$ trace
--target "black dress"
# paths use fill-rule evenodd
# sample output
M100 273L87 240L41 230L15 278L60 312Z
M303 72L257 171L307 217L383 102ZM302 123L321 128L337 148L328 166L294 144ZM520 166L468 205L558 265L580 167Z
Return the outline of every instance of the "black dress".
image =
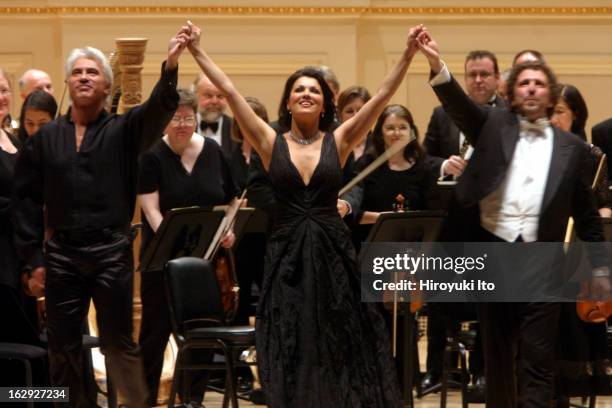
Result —
M256 337L259 368L268 405L273 408L298 407L398 407L401 403L397 378L390 350L386 324L374 304L360 302L360 278L354 249L347 229L336 209L338 193L342 183L342 172L333 135L329 132L324 136L320 160L308 185L304 183L291 160L287 144L280 132L275 139L269 173L278 204L278 215L269 241L262 295L258 310Z

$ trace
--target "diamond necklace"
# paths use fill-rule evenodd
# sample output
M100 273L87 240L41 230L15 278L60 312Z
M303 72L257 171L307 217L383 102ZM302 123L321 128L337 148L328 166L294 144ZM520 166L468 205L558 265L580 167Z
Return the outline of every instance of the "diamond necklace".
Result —
M321 136L321 132L319 131L314 135L309 138L302 138L298 136L291 130L290 129L289 136L290 136L292 140L301 145L309 145L317 141Z

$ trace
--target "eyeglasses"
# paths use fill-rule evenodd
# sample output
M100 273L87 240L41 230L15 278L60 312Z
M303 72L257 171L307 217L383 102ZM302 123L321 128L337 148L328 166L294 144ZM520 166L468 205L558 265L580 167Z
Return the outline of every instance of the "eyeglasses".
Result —
M11 94L11 90L7 88L0 88L0 95L5 96L9 95Z
M481 79L485 80L494 75L492 72L484 71L475 71L471 72L469 72L465 75L470 79L475 80L479 75Z
M173 117L171 120L171 125L177 127L175 126L179 126L183 124L187 126L191 126L195 125L196 121L195 117L193 116L189 116L187 117Z

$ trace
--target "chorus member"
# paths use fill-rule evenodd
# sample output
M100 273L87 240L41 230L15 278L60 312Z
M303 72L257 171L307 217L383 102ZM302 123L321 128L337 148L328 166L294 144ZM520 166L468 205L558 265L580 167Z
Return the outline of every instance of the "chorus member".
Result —
M422 27L411 28L406 48L376 94L356 115L333 131L329 130L334 118L333 94L318 70L308 69L299 70L290 76L283 92L279 122L286 132L276 132L257 116L229 79L200 47L199 29L192 25L192 36L189 48L201 68L224 94L244 135L258 153L269 176L277 200L277 215L268 244L266 269L257 318L256 338L259 368L268 405L274 407L400 406L400 394L383 318L374 305L360 302L358 273L355 253L347 230L336 210L337 195L342 183L342 166L356 145L362 142L370 128L400 84L417 49L415 39Z
M54 91L52 81L48 73L38 69L30 69L25 72L19 80L19 85L20 95L23 101L31 93L38 90L47 92L52 95Z
M164 137L154 144L152 148L141 156L138 181L138 195L144 216L143 221L143 254L161 223L164 215L170 209L196 206L205 207L228 204L236 195L236 190L228 164L220 147L213 139L204 137L196 133L197 98L190 90L178 89L179 100L177 110L166 128ZM170 311L164 292L163 271L144 271L141 276L142 324L139 338L149 395L148 402L150 406L156 406L164 353L171 331ZM184 401L201 404L206 386L206 374L192 375L191 395L181 396ZM226 247L230 246L232 238L228 237L222 241Z
M54 119L57 111L57 104L53 96L47 92L38 90L29 94L24 101L21 109L20 118L21 122L18 134L19 139L23 142L29 137L36 133L41 127Z
M570 84L558 84L561 90L559 99L554 109L554 112L551 118L551 123L562 130L572 133L580 137L583 141L587 142L585 127L588 116L588 109L585 101L578 89ZM608 166L606 161L602 169L602 175L598 181L595 188L597 204L601 217L608 217L612 216L612 198L608 188ZM600 161L603 155L601 149L592 144L588 143L592 161L592 167L591 180L593 180Z
M90 301L95 303L102 351L107 359L110 376L130 407L146 407L146 390L139 351L132 338L133 263L130 227L136 195L137 156L156 140L172 117L177 105L176 87L178 59L186 44L189 27L184 27L169 43L167 60L162 68L161 76L148 101L122 115L109 114L104 108L112 83L112 70L104 53L92 47L73 49L66 61L66 81L72 104L69 113L48 124L28 140L16 166L15 213L16 242L22 258L36 271L46 268L46 298L51 384L70 388L70 405L77 407L92 406L95 402L87 401L81 362L82 331ZM52 233L42 252L45 224Z
M550 125L549 120L558 99L555 75L548 66L537 62L522 63L514 67L508 81L509 109L480 107L466 95L441 60L437 45L428 31L424 29L419 36L419 48L428 59L433 77L431 83L436 94L451 117L476 149L456 187L457 204L465 208L475 206L477 217L463 220L465 229L474 222L478 228L473 240L479 242L563 242L568 217L574 218L578 235L584 242L604 241L602 226L585 169L589 159L588 147L579 138ZM480 309L485 354L486 404L493 407L545 407L553 405L555 352L559 313L559 303L528 303L482 303ZM595 265L591 282L592 294L605 297L610 291L609 271L606 265ZM551 268L545 276L537 276L541 288L556 288L561 271ZM547 177L552 168L562 177ZM507 260L521 268L522 259Z
M458 128L442 106L437 106L433 112L425 136L424 145L428 155L428 160L442 179L449 177L456 179L461 176L473 151L473 147L469 143L465 136ZM464 78L467 93L471 100L480 105L503 106L504 102L496 93L500 75L496 55L486 50L473 50L466 56L464 64L465 73Z

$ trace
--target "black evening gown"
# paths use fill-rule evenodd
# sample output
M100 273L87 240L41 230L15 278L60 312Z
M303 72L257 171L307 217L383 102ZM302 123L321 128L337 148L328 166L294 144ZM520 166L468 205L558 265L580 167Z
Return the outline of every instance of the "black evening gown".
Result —
M399 386L390 350L387 327L375 304L361 302L359 270L348 230L338 214L336 207L338 193L342 183L342 172L333 134L327 133L324 137L320 159L309 184L305 185L291 159L286 141L280 133L276 137L269 172L269 176L276 195L278 212L268 245L265 274L258 312L256 338L259 368L268 405L273 408L302 407L401 407Z

